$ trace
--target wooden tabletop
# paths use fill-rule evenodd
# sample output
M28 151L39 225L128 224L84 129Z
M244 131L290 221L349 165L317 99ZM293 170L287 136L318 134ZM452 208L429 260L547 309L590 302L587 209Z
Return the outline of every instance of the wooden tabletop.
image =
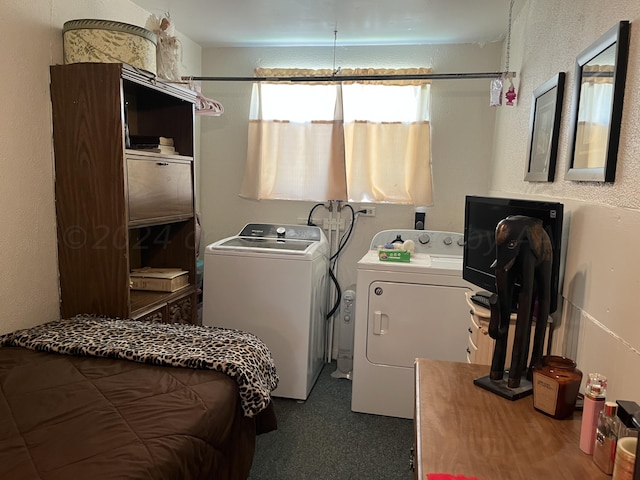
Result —
M416 359L416 452L417 480L426 480L426 473L445 473L475 477L479 480L603 480L611 478L600 471L589 456L579 449L581 414L576 412L568 419L556 420L534 409L532 395L512 402L473 384L473 379L489 374L489 366L425 359Z

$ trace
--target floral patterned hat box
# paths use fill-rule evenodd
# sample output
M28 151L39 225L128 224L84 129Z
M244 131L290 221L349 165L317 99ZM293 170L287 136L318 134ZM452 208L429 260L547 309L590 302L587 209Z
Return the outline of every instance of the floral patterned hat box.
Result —
M79 19L65 22L63 28L64 64L86 62L109 63L125 63L152 74L156 76L156 52L157 38L154 33L142 27L114 21L90 19Z

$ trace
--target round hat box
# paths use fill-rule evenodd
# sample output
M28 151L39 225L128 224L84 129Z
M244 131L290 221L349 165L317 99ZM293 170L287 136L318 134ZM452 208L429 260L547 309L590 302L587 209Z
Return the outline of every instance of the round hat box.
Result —
M156 76L156 53L157 37L153 32L138 26L114 21L90 19L78 19L65 22L63 28L64 64L86 62L109 63L125 63L150 73Z

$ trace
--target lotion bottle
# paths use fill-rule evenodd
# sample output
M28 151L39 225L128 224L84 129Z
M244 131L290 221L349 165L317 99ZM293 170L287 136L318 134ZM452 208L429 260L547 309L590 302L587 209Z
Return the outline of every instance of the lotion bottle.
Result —
M607 381L606 377L597 373L591 373L588 376L585 388L584 401L581 426L580 443L580 449L589 455L593 454L596 431L599 416L604 407L606 391Z

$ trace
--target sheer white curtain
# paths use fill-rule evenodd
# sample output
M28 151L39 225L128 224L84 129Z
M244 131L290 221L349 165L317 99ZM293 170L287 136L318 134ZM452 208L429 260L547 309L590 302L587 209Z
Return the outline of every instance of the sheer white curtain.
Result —
M285 199L322 201L334 199L362 202L381 202L432 205L429 110L430 84L423 82L351 82L347 84L312 83L311 76L309 84L273 83L256 83L253 88L248 140L248 156L240 196L256 199ZM273 70L260 69L256 76L280 76L331 75L331 71ZM343 70L344 75L387 73L417 73L429 71L412 69L400 71L378 70Z

